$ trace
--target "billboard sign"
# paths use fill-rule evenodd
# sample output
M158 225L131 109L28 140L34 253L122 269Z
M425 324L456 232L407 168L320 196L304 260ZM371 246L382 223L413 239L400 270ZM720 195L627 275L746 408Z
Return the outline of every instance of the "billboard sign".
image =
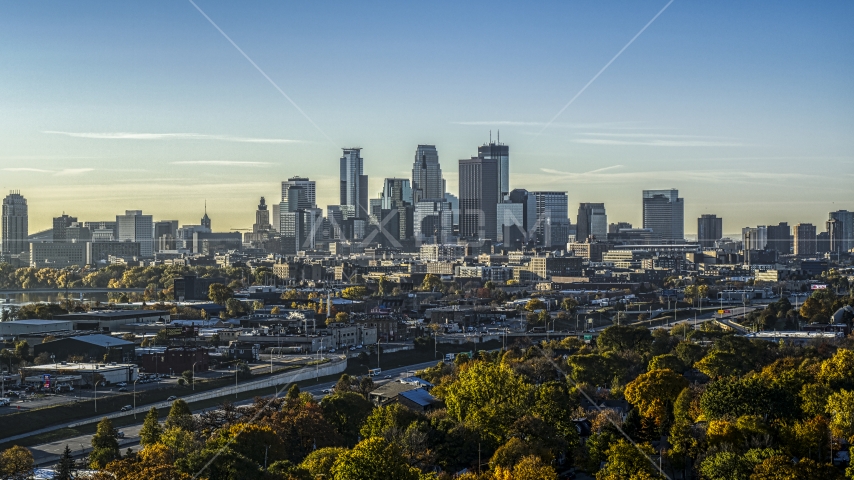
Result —
M811 287L812 290L823 290L827 288L827 285L825 284L815 284L811 285Z

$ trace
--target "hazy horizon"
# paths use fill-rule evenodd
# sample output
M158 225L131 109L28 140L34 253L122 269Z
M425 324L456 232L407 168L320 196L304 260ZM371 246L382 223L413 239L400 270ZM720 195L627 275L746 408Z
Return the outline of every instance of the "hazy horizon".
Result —
M278 203L281 181L300 174L317 181L318 207L337 204L339 147L361 145L372 199L379 193L383 177L409 177L417 144L436 144L449 193L457 194L457 160L473 156L491 134L510 146L511 188L567 191L572 222L579 202L605 202L609 224L624 220L640 227L642 189L677 188L685 201L685 232L695 234L697 216L711 212L723 218L725 233L748 226L808 222L823 230L828 211L854 208L854 107L851 78L854 71L854 3L803 4L794 2L694 4L677 0L661 11L669 2L565 3L549 2L521 9L513 3L351 4L316 2L295 7L269 2L246 5L197 0L196 4L259 67L258 71L190 2L6 4L0 23L0 58L6 67L0 81L0 143L0 190L20 190L29 202L30 233L49 228L52 218L65 212L82 220L108 220L130 209L189 224L198 223L206 203L215 231L251 227L259 197Z

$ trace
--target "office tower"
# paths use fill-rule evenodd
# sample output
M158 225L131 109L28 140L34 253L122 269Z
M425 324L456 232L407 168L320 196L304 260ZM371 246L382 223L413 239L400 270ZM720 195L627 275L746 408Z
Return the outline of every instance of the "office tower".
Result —
M415 159L412 172L412 204L425 200L440 200L444 198L445 190L445 182L442 177L442 173L437 151L434 145L418 145L415 155Z
M79 222L74 222L65 229L65 242L77 242L92 241L92 231Z
M314 250L316 246L316 240L322 231L323 219L320 209L315 208L311 209L299 209L295 211L283 212L281 215L281 229L280 233L281 239L282 253L294 255L300 251L309 250Z
M342 213L345 219L353 218L366 219L368 215L368 177L363 174L363 159L360 155L361 148L343 148L343 155L340 159L340 201Z
M452 212L452 205L448 202L444 202L440 200L426 200L415 204L413 219L413 235L418 242L443 244L450 241L453 233Z
M742 229L742 240L743 250L765 250L767 245L767 226L758 226L756 227L746 227Z
M116 221L90 221L84 222L84 226L91 232L93 242L109 242L117 240L117 225Z
M372 223L378 223L382 217L382 212L383 198L378 198L376 199L369 199L369 205L368 209L369 213L369 217Z
M294 195L289 193L292 188L296 188L300 189L296 199L297 205L293 206L294 210L299 208L306 209L316 208L316 183L306 178L295 176L282 183L282 194L281 201L288 204L289 200Z
M253 233L269 232L272 228L270 221L270 213L264 197L261 197L256 212L255 222L253 225Z
M472 158L459 160L459 192L460 214L460 236L467 239L495 239L497 226L496 219L497 206L499 197L499 171L498 162L495 158L473 157Z
M522 248L530 241L535 238L536 210L536 197L525 189L515 189L510 192L507 201L497 204L497 240L512 248Z
M684 242L684 200L678 197L678 189L670 189L668 190L643 190L643 228L650 228L664 243Z
M154 240L153 219L151 215L143 215L141 210L127 210L125 215L116 215L117 233L117 240L121 242L138 242L140 245L140 257L151 257L154 253Z
M576 233L576 242L583 242L589 239L594 239L604 241L607 237L607 232L608 226L607 221L607 217L604 203L580 203L577 214Z
M704 214L698 219L697 236L698 242L701 247L712 248L715 246L715 242L723 238L722 219L713 214Z
M499 135L499 142L493 143L490 137L490 143L478 147L478 157L486 159L490 159L496 161L498 171L497 175L498 187L498 202L503 201L509 193L509 146L501 143Z
M828 239L827 252L840 253L847 251L844 248L846 243L844 235L845 231L843 221L837 218L831 218L826 223L826 231Z
M17 255L29 251L28 236L28 208L26 199L21 195L19 191L13 191L4 198L2 206L2 244L0 244L0 251L6 261L9 255Z
M816 231L816 227L811 224L808 223L804 224L798 224L793 227L794 240L793 245L793 253L800 256L813 255L816 253L816 242L817 238Z
M277 231L278 233L279 227L280 209L280 205L281 204L277 203L272 204L271 226L272 230Z
M412 205L413 201L413 193L408 179L394 178L386 178L383 183L383 187L381 209L389 209L395 206L406 204ZM440 199L443 197L434 197L434 199Z
M62 216L53 218L53 242L65 242L67 238L66 231L73 223L77 222L77 217L72 217L63 213Z
M394 238L400 241L411 238L414 232L413 227L414 216L413 193L408 179L392 178L386 178L383 183L383 190L381 200L381 209L378 223L386 230L391 232ZM394 221L394 225L389 224Z
M847 252L854 249L854 212L843 210L833 212L829 212L829 219L833 220L837 220L841 222L841 243L841 252Z
M175 250L178 227L178 220L162 220L154 223L154 232L155 248L157 251L168 250Z
M775 250L780 254L787 255L791 253L792 247L791 230L786 222L782 222L775 226L770 224L766 229L767 235L767 248Z
M569 237L568 198L566 192L531 192L536 200L536 231L538 244L547 247L558 247L565 250Z
M448 192L446 192L444 197L444 201L450 203L452 210L452 223L455 228L459 229L459 198L456 196Z

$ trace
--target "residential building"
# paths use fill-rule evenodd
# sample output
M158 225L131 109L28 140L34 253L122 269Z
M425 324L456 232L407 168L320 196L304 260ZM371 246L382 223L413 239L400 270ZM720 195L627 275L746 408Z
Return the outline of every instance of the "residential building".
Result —
M786 222L782 222L775 226L771 225L766 227L767 241L767 248L775 250L780 254L787 255L791 253L792 249L791 229Z
M742 229L742 243L744 251L754 251L765 250L768 242L767 233L767 226L758 226L756 227L746 227Z
M553 277L571 277L581 275L582 260L580 257L572 256L563 256L563 257L549 256L545 257L535 257L531 258L528 268L533 277L532 280L538 281L545 280L549 280Z
M578 209L576 227L576 242L583 242L587 240L606 240L608 231L607 217L604 203L581 203Z
M414 204L426 200L440 200L444 199L445 193L445 180L443 179L437 151L435 145L418 145L416 150L412 173L412 198L411 202Z
M463 159L459 161L460 215L460 236L467 239L495 240L497 229L496 215L499 196L499 173L498 158L473 157L469 159Z
M723 238L722 218L720 218L713 214L703 214L698 220L697 237L699 245L706 248L714 248L715 242Z
M125 215L116 215L117 235L118 241L123 241L136 242L140 244L140 256L147 258L154 256L154 240L153 219L151 215L143 215L142 210L127 210Z
M678 189L670 189L668 190L643 190L643 228L650 228L665 243L684 242L684 200L678 197Z
M465 245L449 244L426 244L420 246L419 257L422 261L429 262L448 262L455 261L465 256Z
M345 220L351 218L366 219L368 215L368 177L363 174L363 159L360 154L362 148L343 148L343 155L340 159L340 203L343 216Z
M840 246L842 252L847 252L854 249L854 212L843 210L833 212L829 212L829 220L838 220L840 223L839 228L841 237Z
M816 254L816 242L817 238L815 226L808 223L795 225L792 230L794 235L793 250L793 254L800 256L812 255Z
M19 191L13 191L3 199L2 208L2 235L0 247L0 253L5 260L11 255L18 255L29 251L28 240L28 207L26 199L21 195Z

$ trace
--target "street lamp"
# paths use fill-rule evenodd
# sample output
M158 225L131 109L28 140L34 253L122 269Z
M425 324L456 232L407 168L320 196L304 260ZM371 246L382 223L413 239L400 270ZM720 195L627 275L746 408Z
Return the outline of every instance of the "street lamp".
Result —
M136 384L139 379L138 377L134 380L133 385L133 395L134 415L134 419L138 418L137 417L136 404Z
M192 366L192 390L194 391L195 378L194 371L195 365L200 362L196 361L198 362L194 362Z

